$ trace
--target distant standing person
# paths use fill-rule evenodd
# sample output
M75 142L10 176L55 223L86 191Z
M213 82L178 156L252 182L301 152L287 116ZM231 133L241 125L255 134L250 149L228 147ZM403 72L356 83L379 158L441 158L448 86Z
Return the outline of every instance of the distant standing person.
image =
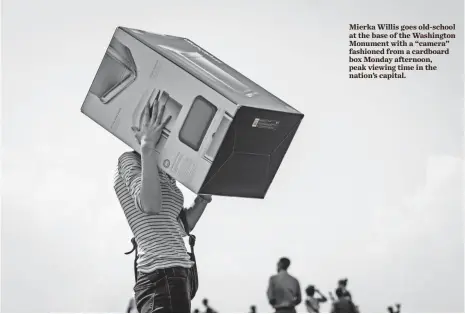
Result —
M327 298L317 289L312 285L311 285L307 287L305 291L306 291L307 299L305 300L305 304L308 312L311 313L319 313L320 311L320 304L323 303L327 302ZM315 297L315 293L317 293L319 297Z
M213 309L213 307L212 309L209 305L208 299L203 299L203 301L202 302L205 307L206 308L205 313L216 313L218 312Z
M388 308L388 312L391 313L400 313L401 311L401 306L400 304L396 304L396 308L394 310L394 307L390 306Z
M345 295L344 289L338 288L336 290L336 295L337 299L333 302L331 313L358 313L357 307L355 305L349 297Z
M250 312L248 313L256 313L256 307L257 306L253 305L251 306L250 307Z
M352 296L351 293L347 290L348 280L347 278L343 278L345 279L340 279L338 282L338 288L342 290L343 296L348 298L352 300Z
M267 294L270 305L274 308L276 313L295 313L296 311L295 307L301 303L302 299L299 281L288 273L288 269L290 265L290 260L284 256L278 261L277 268L277 274L270 277Z

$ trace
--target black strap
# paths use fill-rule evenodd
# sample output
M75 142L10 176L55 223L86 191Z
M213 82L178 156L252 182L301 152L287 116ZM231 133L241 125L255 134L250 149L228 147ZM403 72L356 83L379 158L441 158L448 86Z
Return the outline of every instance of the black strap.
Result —
M135 237L134 236L131 240L133 247L130 251L123 254L128 255L135 251L134 268L134 272L135 282L137 282L137 266L138 256L138 250L137 243L135 239Z
M194 248L196 240L196 239L195 235L190 234L189 228L187 220L186 213L185 209L182 209L179 215L183 224L186 233L189 237L189 244L193 260L195 261L195 257Z

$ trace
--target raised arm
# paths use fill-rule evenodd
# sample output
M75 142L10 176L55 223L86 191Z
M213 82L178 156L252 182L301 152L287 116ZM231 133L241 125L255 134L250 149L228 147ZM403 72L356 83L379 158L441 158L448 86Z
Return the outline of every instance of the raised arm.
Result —
M162 210L162 195L160 181L160 177L157 162L157 157L158 155L152 147L146 147L142 146L141 151L142 170L141 189L141 200L144 212L148 214L159 214Z
M137 208L141 211L148 214L155 214L161 212L161 194L160 179L156 162L151 156L150 154L144 154L140 157L136 152L126 152L119 157L118 164L118 171L130 193Z
M195 227L198 221L204 212L205 209L210 202L211 202L212 198L210 195L204 195L200 196L199 194L194 201L194 204L190 207L186 209L186 219L189 227L189 231L192 231Z
M138 127L133 127L132 129L136 138L140 145L141 157L141 162L138 163L137 153L127 153L120 157L118 168L138 208L142 211L148 214L157 214L161 212L162 208L162 196L159 172L157 162L157 154L155 148L160 139L163 129L170 120L170 116L163 121L161 121L166 106L159 108L158 99L159 94L155 95L153 90L141 115ZM141 97L141 102L145 100Z
M333 292L329 292L329 296L331 301L334 303L336 301L332 293Z
M326 296L323 295L319 290L315 290L315 292L319 294L320 298L317 298L318 302L323 303L327 302L327 300Z

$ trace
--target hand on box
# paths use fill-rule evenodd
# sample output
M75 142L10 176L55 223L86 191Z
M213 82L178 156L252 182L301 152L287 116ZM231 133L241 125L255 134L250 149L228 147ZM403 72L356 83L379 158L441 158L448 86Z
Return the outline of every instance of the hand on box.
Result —
M197 197L201 200L207 203L210 203L212 200L212 196L210 195L198 195Z
M163 128L167 125L171 118L169 115L164 121L161 121L165 109L165 105L159 106L159 99L160 91L155 96L155 88L151 94L147 101L147 103L142 112L139 121L139 126L133 126L132 130L139 144L141 144L141 151L148 150L153 150L159 141L162 133ZM144 97L142 97L140 101L144 101Z

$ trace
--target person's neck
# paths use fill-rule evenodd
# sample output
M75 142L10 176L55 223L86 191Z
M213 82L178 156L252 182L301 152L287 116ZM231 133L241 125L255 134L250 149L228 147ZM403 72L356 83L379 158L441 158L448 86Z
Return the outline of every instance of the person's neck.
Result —
M279 272L277 273L287 273L287 270L283 269L281 269L277 271Z

